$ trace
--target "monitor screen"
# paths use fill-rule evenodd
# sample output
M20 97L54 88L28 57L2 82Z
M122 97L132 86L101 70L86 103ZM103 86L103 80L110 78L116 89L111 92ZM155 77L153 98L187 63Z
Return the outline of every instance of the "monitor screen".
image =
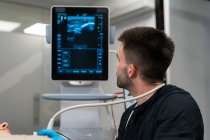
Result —
M52 41L52 79L55 80L108 80L108 54L109 16L108 7L69 7L53 6L52 9Z

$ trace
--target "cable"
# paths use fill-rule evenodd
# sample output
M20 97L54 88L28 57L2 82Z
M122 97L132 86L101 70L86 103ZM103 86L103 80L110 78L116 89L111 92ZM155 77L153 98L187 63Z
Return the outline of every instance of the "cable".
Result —
M72 140L70 138L61 133L57 131L55 132L69 140Z
M114 125L114 139L112 140L115 140L118 134L117 133L117 127L116 123L113 109L113 105L111 105L111 109L112 117ZM114 101L114 100L115 99L111 100Z
M117 54L117 51L115 50L109 50L110 54L111 53Z
M147 92L141 95L128 99L124 100L120 100L112 102L102 103L84 104L77 105L64 108L59 111L53 115L53 116L50 120L48 124L47 129L52 129L53 127L54 121L56 117L60 114L69 110L75 109L78 108L89 107L104 106L116 104L118 104L130 101L139 99L140 98L144 97L156 91L165 85L165 83L162 83L162 84Z

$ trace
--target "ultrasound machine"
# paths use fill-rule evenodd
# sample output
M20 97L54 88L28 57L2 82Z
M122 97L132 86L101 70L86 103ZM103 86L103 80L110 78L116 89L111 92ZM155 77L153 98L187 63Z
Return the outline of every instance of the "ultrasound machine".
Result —
M47 26L46 38L48 43L51 43L52 49L51 62L51 76L52 80L57 80L61 82L60 87L60 93L47 93L42 95L42 98L49 100L59 100L61 103L61 109L71 105L88 103L91 102L104 102L108 100L112 100L114 98L113 94L104 94L102 89L100 86L99 81L104 81L108 79L108 68L109 46L110 40L113 41L115 28L109 26L109 9L106 7L82 6L53 6L51 9L51 25ZM84 139L83 137L91 134L90 138L97 139L112 139L112 131L100 131L103 129L98 129L100 126L100 122L99 109L88 109L86 108L82 110L74 110L66 112L65 114L60 116L60 128L65 133L69 133L69 137L73 139ZM109 35L111 31L112 35Z

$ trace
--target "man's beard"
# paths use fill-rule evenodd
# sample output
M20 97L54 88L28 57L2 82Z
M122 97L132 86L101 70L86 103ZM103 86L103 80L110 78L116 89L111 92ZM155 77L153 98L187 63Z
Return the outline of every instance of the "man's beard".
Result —
M123 88L128 90L128 89L131 85L131 81L129 77L128 76L126 68L124 69L123 70L121 73L118 71L117 72L117 85L119 88Z

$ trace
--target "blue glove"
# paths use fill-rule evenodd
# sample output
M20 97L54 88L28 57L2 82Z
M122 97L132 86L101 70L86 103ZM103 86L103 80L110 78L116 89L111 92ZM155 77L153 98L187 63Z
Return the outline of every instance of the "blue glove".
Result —
M53 130L51 129L43 129L37 132L38 136L47 136L53 140L66 140L57 133Z

